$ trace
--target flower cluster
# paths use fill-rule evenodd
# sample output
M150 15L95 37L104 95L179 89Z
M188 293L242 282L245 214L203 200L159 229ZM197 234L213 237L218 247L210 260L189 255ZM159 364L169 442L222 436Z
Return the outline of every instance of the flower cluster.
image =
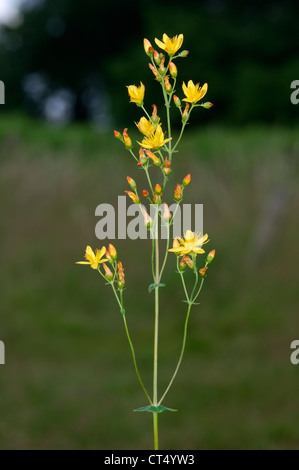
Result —
M180 52L184 40L183 33L170 37L164 33L161 40L155 37L155 43L162 52L156 51L148 39L144 39L144 50L150 60L149 68L162 90L166 112L166 119L161 119L156 105L152 103L152 113L148 112L145 106L146 89L144 84L127 86L130 103L134 103L143 112L135 124L141 135L137 140L138 150L134 150L134 143L128 132L128 128L124 128L123 132L114 131L115 138L122 142L136 162L137 168L144 171L148 187L140 189L134 178L127 176L127 182L129 189L124 191L134 203L140 206L147 229L151 230L159 218L166 227L167 235L166 246L162 260L158 237L154 237L151 258L153 283L148 287L148 293L155 291L153 391L151 398L143 383L136 361L136 356L126 320L123 295L125 283L124 266L118 258L116 248L111 244L94 252L90 246L86 247L85 257L86 261L79 261L78 264L86 264L99 273L111 287L123 317L124 324L132 355L136 374L149 403L147 407L140 408L136 411L151 411L154 415L154 447L158 449L157 413L167 410L172 410L163 406L162 403L173 382L181 363L186 342L187 326L191 308L195 303L201 291L209 265L215 257L215 250L210 251L205 260L204 266L196 266L205 251L202 246L208 242L208 234L203 235L187 230L183 237L173 239L173 247L170 249L170 229L177 211L184 197L184 191L192 181L190 172L173 187L173 203L171 209L165 200L165 189L171 174L174 156L178 151L178 147L193 109L200 106L206 109L213 107L211 102L201 102L208 90L208 83L194 84L193 80L182 82L181 87L184 96L180 98L176 93L178 70L176 60L187 57L189 53L186 49ZM164 393L159 400L157 388L158 374L158 333L159 311L159 288L165 285L161 282L169 252L175 253L177 262L177 271L180 276L188 308L186 316L182 348L177 367ZM170 109L173 104L179 112L181 121L181 130L177 137L173 135L171 127ZM184 273L187 267L193 272L193 286L186 283ZM149 213L141 202L141 198L154 207L155 214ZM185 102L183 110L181 102Z

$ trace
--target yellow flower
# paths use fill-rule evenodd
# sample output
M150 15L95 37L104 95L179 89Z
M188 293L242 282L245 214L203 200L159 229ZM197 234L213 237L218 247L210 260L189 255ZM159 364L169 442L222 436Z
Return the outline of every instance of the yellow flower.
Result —
M163 34L163 42L155 38L155 42L157 45L171 56L175 54L181 47L183 42L183 34L177 35L172 38L170 38L165 34Z
M144 98L145 91L145 87L143 83L141 82L140 81L140 86L138 87L134 85L127 86L128 90L128 93L130 98L130 102L133 102L142 107Z
M171 249L169 251L180 255L184 255L190 253L201 254L205 252L201 247L203 244L208 242L208 233L201 237L201 234L196 234L189 230L188 229L183 238L178 238L179 246L175 246Z
M139 122L140 123L135 123L137 127L141 133L147 136L154 133L155 129L155 128L151 121L147 119L144 117L142 117Z
M192 80L188 80L188 85L187 87L183 81L182 89L186 97L182 100L191 103L196 103L201 99L204 97L207 92L208 86L206 82L202 87L200 87L198 82L195 86Z
M163 146L163 145L171 140L171 138L164 139L164 135L160 124L158 124L154 133L144 137L142 143L138 142L143 148L148 149L157 149Z
M90 246L86 246L85 258L89 261L81 261L76 263L79 264L88 264L90 265L92 269L98 269L99 264L100 264L105 262L109 260L107 258L103 259L102 258L103 256L106 252L106 248L103 246L100 250L96 250L96 254L94 252Z

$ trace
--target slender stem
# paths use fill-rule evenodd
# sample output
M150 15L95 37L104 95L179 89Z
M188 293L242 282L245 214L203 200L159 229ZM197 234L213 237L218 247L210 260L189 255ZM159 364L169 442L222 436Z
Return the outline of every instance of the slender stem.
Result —
M158 433L158 413L153 412L153 422L154 440L154 450L159 450Z
M153 404L157 406L158 392L158 336L159 314L159 285L158 287L160 277L159 268L159 239L156 233L155 244L155 285L156 283L155 292L155 316L154 339L154 354L153 377ZM159 450L158 439L158 414L153 412L153 424L154 442L154 446L155 450Z
M188 323L191 309L192 303L189 303L185 322L184 329L184 333L182 346L181 351L177 365L173 375L167 387L158 404L160 405L164 399L170 388L176 376L183 358L186 343L187 331Z
M131 340L127 324L125 315L123 313L123 319L127 337L128 339L132 354L135 370L141 386L150 404L152 404L152 401L144 385L142 380L137 366L135 353L132 341Z
M144 171L145 171L149 186L151 190L152 194L153 197L154 193L154 192L150 176L148 171L148 167L144 167Z

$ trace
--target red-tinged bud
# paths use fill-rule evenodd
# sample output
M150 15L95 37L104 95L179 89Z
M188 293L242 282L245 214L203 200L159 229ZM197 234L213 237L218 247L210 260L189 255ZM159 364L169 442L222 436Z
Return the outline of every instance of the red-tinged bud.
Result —
M169 210L169 206L164 201L163 206L163 210L162 217L164 220L169 222L170 221L172 216L171 215L171 214Z
M174 95L173 98L174 102L176 107L180 108L181 106L181 100L177 97L179 96Z
M159 195L162 193L162 188L160 184L156 184L155 187L155 192L158 196Z
M191 180L191 174L188 174L188 176L187 174L183 180L183 186L185 187L189 185Z
M172 62L170 62L169 65L169 70L172 77L175 78L177 77L177 69L176 65Z
M208 267L204 267L200 269L199 272L200 276L203 278L205 278L207 270L208 270Z
M137 195L131 191L124 191L132 200L135 204L139 204L140 203L140 199L139 199L138 195Z
M157 114L157 107L154 103L152 106L153 108L152 117L152 121L155 125L156 124L159 122L159 118Z
M149 40L145 38L144 39L143 43L144 45L144 49L146 53L149 57L151 57L153 53L153 48ZM151 51L152 48L152 53Z
M109 244L108 249L108 251L112 259L112 260L116 260L117 258L117 252L115 248L112 244Z
M161 61L161 59L159 54L155 49L154 54L154 59L157 65L160 65Z
M211 251L210 251L207 257L207 262L210 263L214 260L215 254L215 249Z
M125 280L124 269L122 264L123 263L119 261L117 264L118 270L118 285L120 289L124 289L123 288L125 284Z
M189 114L189 110L190 106L189 103L186 103L186 105L184 111L182 115L182 121L185 122L188 120Z
M165 76L164 79L165 88L166 92L170 94L172 90L172 87L169 81L169 77L167 76Z
M148 157L153 161L154 165L160 167L161 165L161 159L158 157L153 153L149 150L146 149L145 152Z
M177 184L174 192L174 198L178 203L182 198L182 193L183 187L179 184Z
M108 266L104 263L103 264L103 265L105 273L105 277L108 281L112 281L113 279L113 275L111 271Z
M166 168L170 168L171 164L171 163L168 158L168 156L166 156L164 163L163 167L164 166Z
M152 219L151 218L144 207L143 206L141 207L144 218L144 222L147 228L150 228L152 223Z
M149 67L153 73L157 81L161 82L162 80L161 76L160 76L155 67L151 64L149 64Z
M199 106L205 107L203 108L208 109L212 107L213 105L214 104L210 102L206 102L202 104Z
M168 176L171 172L172 171L171 168L167 167L165 168L164 166L163 170L163 174L164 172L165 176Z
M182 259L190 269L194 269L194 263L190 257L185 255L183 255Z
M127 181L131 189L134 191L138 188L137 187L135 180L128 176L127 179Z
M108 250L106 250L105 257L108 259L109 263L113 264L113 260Z
M129 149L132 148L132 142L129 136L128 137L127 128L125 128L123 132L123 138L125 146L125 147Z
M163 54L163 58L162 58L160 63L159 70L160 74L162 75L164 74L166 69L165 68L165 57Z
M145 165L148 161L148 159L145 154L144 150L141 146L139 150L139 155L140 159L138 165L139 166Z
M156 192L153 197L153 204L155 204L160 205L162 201L161 199L161 195L158 195Z
M189 51L187 50L182 51L179 55L181 57L187 57L189 53Z
M183 256L179 264L179 270L180 272L184 272L186 268L186 263L184 259L184 258Z
M149 192L147 190L143 190L142 193L145 198L148 198L149 196Z
M121 141L123 140L120 132L119 132L115 130L114 131L114 137Z

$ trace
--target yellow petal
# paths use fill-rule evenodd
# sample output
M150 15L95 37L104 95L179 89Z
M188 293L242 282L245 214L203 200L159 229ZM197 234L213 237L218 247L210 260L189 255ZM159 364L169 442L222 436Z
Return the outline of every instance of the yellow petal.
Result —
M155 42L158 46L159 47L164 50L165 50L165 46L163 42L162 42L156 38L155 37Z
M85 264L89 265L90 263L91 262L83 261L79 261L81 262L76 262L76 264Z

